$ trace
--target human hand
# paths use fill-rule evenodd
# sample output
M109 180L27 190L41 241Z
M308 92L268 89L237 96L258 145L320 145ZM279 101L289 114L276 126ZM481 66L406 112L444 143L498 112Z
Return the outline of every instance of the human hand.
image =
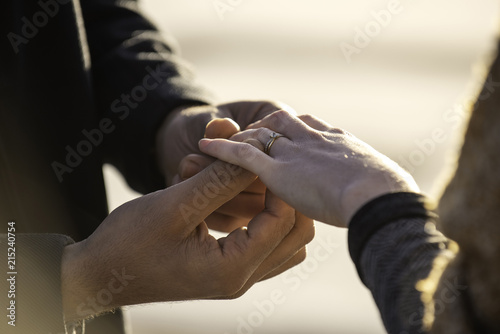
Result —
M190 179L169 188L146 195L124 204L112 212L88 239L65 248L62 263L62 293L66 320L70 321L93 316L120 306L153 302L216 298L234 298L242 294L256 282L275 275L301 262L305 257L305 245L313 238L314 228L311 220L298 213L271 193L266 193L265 208L251 220L247 227L235 229L227 237L216 239L208 233L207 225L203 220L214 210L235 196L255 181L256 176L236 166L217 161Z
M340 227L346 227L354 214L363 204L385 193L404 191L419 192L418 187L411 176L393 161L352 135L313 116L308 115L296 117L286 112L278 111L250 125L247 130L236 134L230 140L220 139L202 139L199 144L201 151L222 160L242 167L256 174L272 192L299 211L312 218ZM262 152L273 131L284 136L276 139L272 146L268 155Z
M198 142L202 137L213 138L227 138L254 122L279 109L284 109L294 112L287 106L279 102L256 101L242 101L212 106L182 107L173 112L166 120L158 132L157 139L157 155L160 168L164 174L168 185L176 184L195 175L216 160L204 154L198 149ZM257 179L255 182L232 200L222 206L206 219L208 227L221 231L228 232L238 227L246 225L256 214L262 210L264 203L265 186Z

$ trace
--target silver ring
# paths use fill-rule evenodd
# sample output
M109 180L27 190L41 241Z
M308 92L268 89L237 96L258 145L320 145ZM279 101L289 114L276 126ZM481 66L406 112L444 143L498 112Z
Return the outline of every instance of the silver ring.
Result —
M266 144L264 150L264 154L265 152L268 156L270 154L270 150L272 146L276 140L277 139L281 137L283 137L283 135L274 132L270 135L270 139Z

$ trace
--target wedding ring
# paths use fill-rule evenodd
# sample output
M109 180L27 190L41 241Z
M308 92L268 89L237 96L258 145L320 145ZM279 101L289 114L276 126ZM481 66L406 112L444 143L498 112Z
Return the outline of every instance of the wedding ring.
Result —
M276 140L277 139L281 137L283 137L284 136L277 133L273 132L270 136L270 140L266 143L264 150L264 154L265 152L268 156L270 154L270 150L272 146Z

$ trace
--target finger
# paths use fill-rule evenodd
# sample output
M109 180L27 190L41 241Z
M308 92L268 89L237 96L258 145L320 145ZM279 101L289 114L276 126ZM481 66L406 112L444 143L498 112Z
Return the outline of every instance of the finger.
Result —
M177 174L173 176L170 184L167 184L167 188L169 186L171 186L175 185L183 181L179 175Z
M294 255L286 262L282 265L277 268L259 279L255 278L258 276L253 276L244 284L242 288L232 295L223 297L223 299L233 299L238 298L247 292L255 283L260 282L278 275L295 266L303 262L307 255L306 251L306 247L304 247Z
M307 255L307 249L305 245L303 248L299 250L299 251L283 264L279 267L268 273L266 275L259 279L259 282L263 281L281 274L286 271L298 265L304 261L306 259Z
M240 131L240 127L236 122L229 118L218 118L220 119L215 119L209 122L206 127L205 132L205 138L224 138L226 139L230 137L234 134Z
M314 130L295 116L283 110L279 110L248 126L247 129L255 129L263 127L271 130L278 133L282 134L291 140L301 139L308 136L309 131Z
M179 164L178 173L181 180L185 180L197 174L214 162L214 158L198 154L189 154L181 160Z
M336 128L331 125L325 121L312 115L301 115L297 117L300 119L310 127L316 130L339 134L348 134L347 132L339 128Z
M222 232L228 233L233 231L237 229L248 225L250 219L245 219L226 215L219 213L216 211L209 215L205 220L206 224L210 229Z
M296 262L301 256L297 255L300 250L304 250L303 256L305 256L305 247L314 237L314 224L313 220L296 211L295 218L295 223L293 228L290 232L262 264L261 264L252 277L256 282L263 279L265 277L269 278L292 267L292 264L297 264L301 262ZM294 261L290 260L297 256Z
M276 147L273 152L284 152L284 148L292 144L290 140L284 136L280 134L270 130L266 128L257 128L240 132L231 137L230 140L241 142L245 142L249 143L253 139L260 143L263 148L263 152L275 158L276 154L271 154L271 147Z
M215 159L209 156L196 154L191 154L182 159L179 165L179 173L174 176L172 181L172 185L179 183L195 175L215 161ZM256 179L250 186L244 190L244 193L264 194L266 187L260 179Z
M324 121L312 115L301 115L297 117L312 128L313 128L320 131L327 131L333 127Z
M259 179L257 179L248 187L246 188L244 192L248 193L265 194L266 188L265 184Z
M258 179L241 193L231 200L223 205L208 217L204 220L210 228L222 232L230 232L240 227L248 225L249 221L263 209L264 205L266 186ZM243 195L258 195L262 198L260 201L261 205L251 205L253 208L250 213L243 202L243 213L238 211L227 209L226 206L229 205L233 207L239 206L233 202L237 200Z
M249 279L255 271L282 241L292 229L295 223L295 210L277 197L268 191L266 194L266 208L258 215L251 220L247 229L239 229L232 232L221 242L222 251L232 263L239 272L246 273Z
M204 153L230 163L237 165L254 173L260 175L262 171L268 169L271 164L273 159L253 145L263 145L257 140L249 137L248 142L236 142L224 139L204 139L200 140L199 145L200 150ZM250 143L251 139L255 142Z
M246 141L247 143L249 139L255 139L261 143L262 147L265 147L266 143L276 134L278 134L281 136L278 138L287 138L283 134L276 132L264 127L261 128L251 129L239 132L228 138L233 141L242 142Z
M260 212L264 209L264 205L265 197L264 193L259 194L255 193L250 193L242 192L216 210L216 212L229 216L243 218L248 221L254 217Z
M237 166L225 163L221 161L216 161L210 165L199 173L185 181L171 187L171 193L160 192L158 197L166 202L172 201L172 196L175 197L175 201L179 204L176 211L172 213L170 208L166 205L163 214L167 216L172 216L172 214L179 214L176 225L171 228L177 229L177 233L189 233L202 221L210 214L223 204L231 199L255 181L256 177L255 175Z
M230 298L235 298L242 295L254 284L259 281L270 278L283 272L300 263L305 259L306 253L305 245L309 243L314 238L314 225L313 220L308 218L297 211L295 217L295 223L293 228L282 241L272 252L259 266L238 292Z
M289 106L281 102L275 101L239 101L237 102L229 103L218 106L219 111L223 114L231 115L231 118L237 122L240 126L245 127L256 120L261 119L270 114L278 110L285 110L290 113L296 114L295 110Z

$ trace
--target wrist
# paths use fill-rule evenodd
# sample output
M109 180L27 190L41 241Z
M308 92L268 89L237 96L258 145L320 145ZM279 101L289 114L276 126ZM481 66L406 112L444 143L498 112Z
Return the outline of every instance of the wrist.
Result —
M87 317L92 316L92 314L87 315L79 314L78 309L78 305L87 296L90 289L91 282L84 280L82 276L81 269L87 267L85 256L86 255L84 241L65 246L63 253L61 267L61 285L65 322L72 322L80 320Z
M367 203L376 198L389 193L408 192L419 193L420 189L419 188L411 176L405 172L405 175L393 173L384 170L378 178L363 179L359 180L346 189L341 199L341 204L342 210L341 217L347 228L351 220L356 212Z
M61 264L61 287L64 315L65 322L73 322L79 320L84 317L78 316L76 311L79 299L81 299L81 294L83 294L84 287L79 286L81 283L78 276L78 272L77 268L82 266L84 262L82 258L81 242L69 245L64 248Z

